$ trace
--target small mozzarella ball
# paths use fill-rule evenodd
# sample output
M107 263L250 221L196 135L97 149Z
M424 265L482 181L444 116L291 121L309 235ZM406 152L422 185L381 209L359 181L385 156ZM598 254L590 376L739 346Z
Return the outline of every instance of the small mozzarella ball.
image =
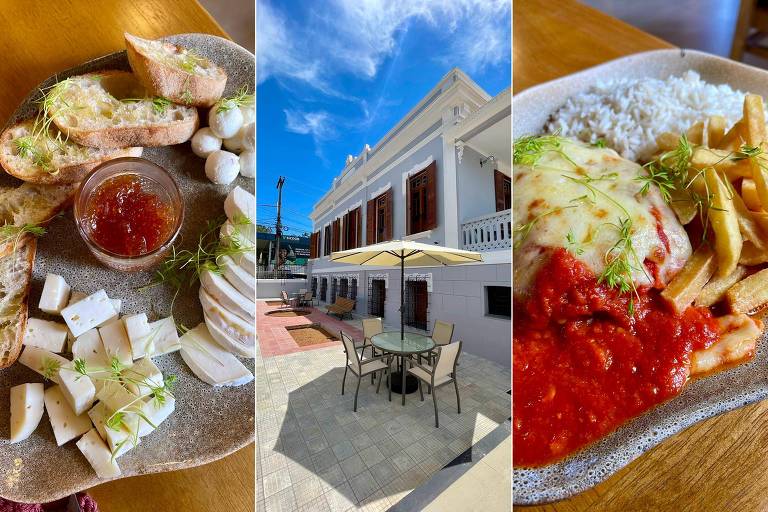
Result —
M243 124L243 116L241 111L237 106L223 110L219 110L220 103L218 103L210 109L208 119L210 127L216 135L223 139L231 138L238 133Z
M198 157L207 158L211 153L220 149L222 145L222 140L214 134L210 128L206 127L198 130L191 139L191 149Z
M244 125L240 132L242 139L242 147L247 151L254 151L255 147L255 123L252 122Z
M239 157L240 167L240 172L242 176L249 178L255 178L255 155L253 151L248 151L246 150L241 153Z
M222 150L217 150L209 155L206 160L205 167L205 173L209 180L215 184L224 185L230 184L237 176L240 170L240 165L238 156L230 152Z
M236 134L232 137L223 140L223 144L225 148L229 151L239 154L243 149L242 127L241 130Z
M255 122L255 109L253 104L241 106L240 108L243 118L243 124L246 125Z

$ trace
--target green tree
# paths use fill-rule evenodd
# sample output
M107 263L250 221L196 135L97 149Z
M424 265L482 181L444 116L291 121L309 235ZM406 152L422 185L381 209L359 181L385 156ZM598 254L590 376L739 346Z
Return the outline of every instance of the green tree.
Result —
M272 233L273 231L272 227L260 224L257 224L256 229L257 232L262 233Z

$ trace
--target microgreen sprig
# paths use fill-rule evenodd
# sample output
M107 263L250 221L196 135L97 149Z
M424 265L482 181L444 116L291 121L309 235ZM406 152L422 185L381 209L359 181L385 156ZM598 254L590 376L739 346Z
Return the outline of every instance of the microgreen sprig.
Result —
M236 108L253 103L254 99L254 94L248 94L248 88L245 84L236 92L234 96L220 100L216 109L216 113L223 113Z

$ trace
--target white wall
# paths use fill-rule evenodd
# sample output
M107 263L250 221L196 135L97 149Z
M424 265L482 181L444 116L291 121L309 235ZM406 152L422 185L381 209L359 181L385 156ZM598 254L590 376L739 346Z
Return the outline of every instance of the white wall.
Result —
M306 279L256 279L256 295L257 299L281 298L281 290L284 290L290 295L297 292L301 289L309 289Z

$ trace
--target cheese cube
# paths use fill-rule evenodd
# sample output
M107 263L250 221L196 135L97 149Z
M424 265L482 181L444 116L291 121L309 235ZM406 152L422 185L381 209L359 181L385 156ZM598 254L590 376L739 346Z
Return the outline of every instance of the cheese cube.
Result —
M130 366L133 360L130 342L123 322L119 319L115 319L98 329L108 359L117 358L122 365Z
M144 357L136 362L131 368L125 370L124 374L126 381L126 387L132 394L143 396L152 393L152 387L159 387L163 385L163 376L161 372L149 357Z
M45 390L44 396L45 408L48 414L57 444L59 447L67 442L85 433L91 429L91 421L87 414L77 415L72 409L62 393L60 386L53 386Z
M166 393L162 403L154 398L148 398L144 403L141 408L144 415L152 424L152 425L142 419L139 424L139 436L142 437L147 435L152 432L174 412L175 408L175 401L174 397Z
M78 337L72 345L72 359L82 359L89 370L95 370L109 368L109 358L101 340L101 336L97 329L91 329Z
M61 313L73 335L77 337L89 330L100 325L118 315L113 305L103 289L102 289L71 305L63 309Z
M140 405L140 398L127 390L123 385L118 382L112 381L106 381L100 390L96 394L97 399L104 403L105 407L112 411L122 410L136 404Z
M44 387L42 383L28 383L12 387L10 391L10 429L11 433L10 438L10 443L16 443L25 440L32 434L39 424L43 414L44 408Z
M92 406L95 399L96 390L90 377L81 374L74 370L73 363L67 363L60 368L59 373L61 392L77 415L83 414Z
M90 429L76 444L78 448L88 461L95 471L99 478L112 478L120 476L121 472L109 449L102 440L95 429Z
M120 314L121 310L122 303L121 299L110 299L111 304L112 302L113 307L118 315Z
M60 314L61 310L66 307L70 297L71 288L66 282L63 277L49 272L46 277L39 304L39 309L50 314Z
M70 295L70 297L67 306L71 305L84 299L87 297L87 294L83 292L79 291L75 291L73 290Z
M125 425L121 424L116 430L107 426L105 430L107 439L107 443L114 459L119 457L140 443L140 439L129 430Z
M47 379L59 384L59 370L61 366L70 362L61 356L46 350L31 346L26 346L20 356L18 361Z
M91 408L87 413L100 437L104 440L106 440L106 422L111 414L109 410L104 404L103 402L99 402Z
M201 323L196 327L188 331L179 339L182 346L180 351L182 358L196 376L205 382L212 385L238 386L248 383L254 378L250 371L234 356L217 344L210 334L205 324Z
M151 356L162 355L177 351L181 348L178 334L173 316L158 320L149 324L151 331L150 335L154 344L154 351Z
M23 341L23 345L38 347L49 351L58 353L63 352L66 345L67 333L67 328L64 324L33 318L28 318Z
M132 352L132 356L134 360L141 358L147 355L151 355L154 349L153 341L151 336L151 329L145 313L140 314L128 315L122 318L130 343Z

